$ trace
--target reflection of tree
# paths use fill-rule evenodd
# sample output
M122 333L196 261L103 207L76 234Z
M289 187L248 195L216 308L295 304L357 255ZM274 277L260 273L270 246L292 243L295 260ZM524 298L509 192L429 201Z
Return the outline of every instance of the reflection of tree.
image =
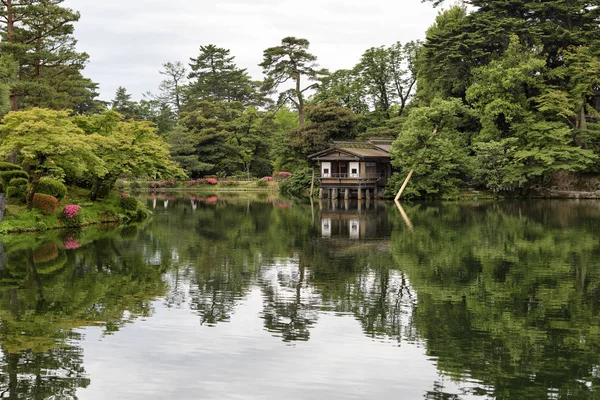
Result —
M387 337L399 340L412 337L412 333L407 330L410 311L413 306L413 294L406 278L402 272L392 269L393 263L386 241L376 240L359 243L339 241L334 245L327 241L318 242L313 248L307 248L303 255L303 263L312 266L314 273L314 283L322 295L326 306L339 313L351 313L360 322L365 333L371 337Z
M600 378L597 372L600 361L600 264L597 257L600 252L600 243L595 237L596 227L600 219L600 213L595 206L560 203L535 203L530 206L526 204L501 203L493 205L474 207L450 205L435 207L411 207L408 211L415 228L413 233L398 228L392 237L392 251L397 265L405 271L418 295L418 305L413 316L413 323L419 334L426 340L429 355L436 357L440 371L456 380L462 380L469 376L483 383L479 387L489 388L488 396L500 399L547 398L551 392L558 398L588 398L596 394Z
M3 356L0 378L0 397L41 399L52 398L75 398L76 388L89 385L82 362L82 350L77 344L81 337L73 329L80 327L96 325L104 326L105 333L114 332L126 323L140 316L147 316L151 313L150 301L164 293L165 285L161 278L163 270L146 265L139 251L129 241L115 240L116 232L109 233L90 230L82 233L78 241L83 247L73 251L64 251L58 237L40 244L35 240L6 246L7 266L0 273L0 345Z
M318 309L316 305L321 302L314 290L308 283L307 271L305 267L296 265L292 261L283 265L275 265L266 269L261 277L261 284L264 296L264 303L263 316L266 328L270 331L281 335L284 341L309 340L309 329L316 321L318 317Z

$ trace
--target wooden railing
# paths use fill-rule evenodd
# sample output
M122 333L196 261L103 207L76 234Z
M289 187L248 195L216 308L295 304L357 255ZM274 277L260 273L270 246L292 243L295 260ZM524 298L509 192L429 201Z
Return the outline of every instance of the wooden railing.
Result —
M323 174L317 175L318 178L323 179L380 179L381 175L377 173L363 174L336 173L331 173L327 174Z

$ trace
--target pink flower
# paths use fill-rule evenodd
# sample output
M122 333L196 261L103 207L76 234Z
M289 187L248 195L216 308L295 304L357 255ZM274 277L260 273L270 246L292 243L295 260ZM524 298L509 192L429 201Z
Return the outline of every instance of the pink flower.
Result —
M273 179L274 178L270 176L266 176L262 178L263 180L267 182L271 182Z
M205 182L211 185L216 185L218 181L217 180L216 178L207 178L206 177Z
M123 198L127 197L127 194L123 193L122 194L121 192L120 197Z
M278 175L281 177L290 177L292 174L290 172L283 171L278 173Z
M216 196L211 196L207 198L206 197L206 202L209 203L216 203L218 199Z
M68 219L71 219L78 215L81 209L82 208L78 205L68 205L64 207L63 212L64 217Z

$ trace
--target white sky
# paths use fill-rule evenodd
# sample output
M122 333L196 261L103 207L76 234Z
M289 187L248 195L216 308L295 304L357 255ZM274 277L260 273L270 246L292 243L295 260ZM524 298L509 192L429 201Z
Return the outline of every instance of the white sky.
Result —
M263 49L278 45L283 37L294 36L305 38L311 42L311 52L317 56L322 67L332 70L353 67L367 48L423 38L426 29L433 23L438 11L429 3L424 4L419 0L212 0L101 0L65 0L65 5L81 12L82 17L76 27L75 35L79 42L78 48L92 56L84 74L100 84L101 99L110 100L118 86L123 86L138 99L146 91L155 91L162 78L158 71L163 63L169 61L182 61L187 65L190 57L197 57L199 45L213 44L230 49L239 67L246 68L255 79L262 78L261 63Z

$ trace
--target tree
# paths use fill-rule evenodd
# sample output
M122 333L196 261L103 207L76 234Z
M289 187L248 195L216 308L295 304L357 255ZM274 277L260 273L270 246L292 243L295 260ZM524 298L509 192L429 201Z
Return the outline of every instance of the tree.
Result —
M349 109L342 106L334 100L326 100L322 103L317 105L307 107L306 112L310 122L303 127L290 132L287 142L290 148L297 158L306 159L309 155L325 149L335 140L344 140L353 139L356 135L356 129L358 122L358 117Z
M321 77L315 94L312 99L313 102L319 103L327 99L335 100L343 106L352 110L356 113L367 113L369 109L367 90L360 74L359 68L356 67L351 70L339 70Z
M79 20L80 14L62 6L63 0L2 0L0 18L6 29L3 33L2 51L12 55L19 66L18 80L14 82L11 92L11 106L13 110L25 107L47 107L57 109L74 109L84 112L97 108L97 104L90 104L97 95L97 85L90 80L83 77L81 73L89 57L86 53L78 53L75 48L77 42L73 36L73 23Z
M200 55L196 58L192 58L190 65L191 71L188 77L190 81L185 93L186 110L192 111L200 101L212 101L239 102L245 105L253 105L262 103L261 97L257 90L258 85L252 81L246 70L238 68L234 61L234 57L230 55L230 50L211 45L200 46Z
M16 77L17 66L12 57L3 54L0 58L0 117L7 113L11 109L10 98L10 88Z
M155 128L148 121L122 121L122 116L114 111L108 111L102 114L88 117L77 117L73 120L82 128L93 141L96 147L95 153L102 159L104 166L101 174L90 171L93 178L93 183L90 194L90 198L93 202L99 197L105 197L113 187L117 179L123 176L136 177L159 177L164 179L185 176L182 170L171 160L169 151L166 142L155 133Z
M479 112L482 128L475 140L482 141L517 138L513 161L509 167L511 171L505 179L505 184L528 184L541 183L558 171L576 172L584 170L594 162L596 158L592 151L581 148L572 142L572 132L565 121L547 119L535 109L536 100L548 90L544 78L546 64L542 57L520 44L518 37L512 36L509 46L503 55L486 66L473 69L473 83L466 93L467 98Z
M200 160L197 152L197 148L200 142L200 138L199 138L183 126L179 125L167 133L166 139L169 144L171 156L186 172L191 177L196 177L203 173L210 171L215 165L206 163Z
M312 84L302 88L302 77L307 77L309 81L314 81L324 74L324 70L317 70L316 57L308 52L309 40L292 37L285 37L282 41L280 46L272 47L265 50L263 56L263 61L260 65L263 69L266 79L264 85L266 91L270 92L275 90L281 85L290 80L294 81L295 87L281 94L279 103L282 104L289 100L293 102L298 111L299 128L302 128L305 123L305 93L309 90L315 88L318 84Z
M138 107L139 107L138 103L132 100L132 95L127 92L126 88L120 86L117 90L114 98L111 102L112 106L112 110L122 115L127 119L136 119L139 110Z
M20 163L26 168L30 170L30 183L26 198L28 208L32 207L33 198L41 178L52 168L60 168L74 176L80 176L85 172L92 172L101 177L105 175L107 171L102 160L95 154L96 146L94 142L95 136L85 136L82 130L76 125L66 112L34 108L28 111L10 113L6 115L0 128L0 155L5 157L16 152Z
M397 115L401 117L412 96L417 77L417 63L418 53L421 45L420 41L404 43L398 42L389 47L382 46L370 48L362 55L360 63L355 67L359 72L366 90L371 96L374 109L384 114L388 120L391 116L390 110L394 104L398 105Z
M183 86L183 81L185 78L187 72L184 66L181 62L173 63L169 62L164 64L163 65L163 70L159 71L160 74L168 77L168 79L162 81L159 87L159 93L158 98L162 104L170 106L178 119L182 108Z
M391 154L393 166L401 170L401 174L395 174L390 185L392 189L397 189L410 170L414 170L413 178L406 192L406 196L413 197L451 197L456 195L457 187L462 181L462 176L469 170L468 155L469 128L472 111L458 99L452 99L446 100L436 99L427 107L416 108L411 111L405 125L392 146Z

